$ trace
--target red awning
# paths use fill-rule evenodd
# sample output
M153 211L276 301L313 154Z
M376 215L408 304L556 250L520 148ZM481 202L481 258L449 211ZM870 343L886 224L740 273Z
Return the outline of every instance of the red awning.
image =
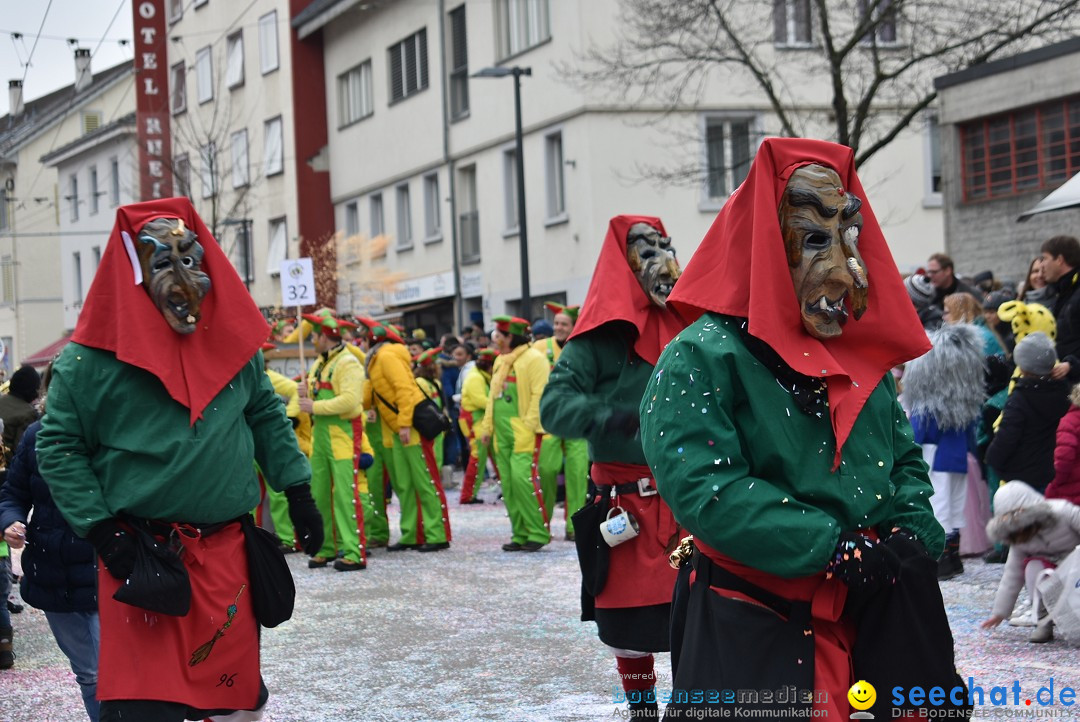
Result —
M46 367L49 363L71 339L71 332L67 332L60 338L26 358L22 361L22 365L26 365L41 368Z

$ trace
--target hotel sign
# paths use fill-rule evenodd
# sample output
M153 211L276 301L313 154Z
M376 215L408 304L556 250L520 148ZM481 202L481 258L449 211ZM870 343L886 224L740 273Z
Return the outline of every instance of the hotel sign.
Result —
M138 159L140 176L139 200L145 201L173 196L172 180L168 65L166 51L167 34L165 11L165 0L135 0L133 4L135 51L134 65L136 81L137 137L139 145Z

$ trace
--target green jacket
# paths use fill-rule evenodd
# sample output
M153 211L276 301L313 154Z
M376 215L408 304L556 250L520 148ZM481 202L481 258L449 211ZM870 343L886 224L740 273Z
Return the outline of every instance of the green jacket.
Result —
M820 417L803 412L773 374L746 349L740 328L744 320L708 313L677 336L662 354L641 405L642 443L661 494L679 522L705 544L742 563L782 577L800 577L820 572L831 558L840 532L873 527L887 534L894 525L914 531L934 558L941 554L945 535L929 505L933 491L919 445L914 442L911 426L897 401L892 374L887 374L869 396L844 447L840 467L832 472L835 440L827 412Z
M545 430L559 437L568 439L587 438L590 459L595 462L616 462L645 465L645 459L639 439L605 433L604 426L616 410L636 413L653 367L633 353L628 333L618 324L608 324L567 341L552 371L540 403L541 422Z
M122 512L143 518L200 523L224 522L248 512L259 503L260 491L252 460L257 462L275 491L310 481L310 466L298 447L283 406L264 371L261 352L255 355L205 408L202 418L190 425L189 409L173 400L160 381L148 372L117 360L113 353L70 342L54 365L48 396L47 414L37 438L38 468L47 481L55 501L76 534L84 537L93 526Z

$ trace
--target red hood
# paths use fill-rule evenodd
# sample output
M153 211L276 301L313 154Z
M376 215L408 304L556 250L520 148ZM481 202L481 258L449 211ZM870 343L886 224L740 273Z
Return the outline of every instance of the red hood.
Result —
M847 147L818 140L769 138L761 143L747 177L721 210L670 296L669 303L687 319L696 319L706 311L747 318L749 333L771 346L791 368L805 375L826 378L832 424L837 443L834 465L839 465L840 452L864 403L884 375L893 367L928 352L930 344L906 292L879 225L854 168L853 151ZM803 327L798 302L788 268L778 220L779 203L789 177L797 168L814 162L836 170L845 188L863 201L861 211L864 222L858 246L867 269L869 285L868 309L860 320L847 323L841 336L825 343L809 335Z
M170 198L119 207L115 223L71 340L84 345L111 351L120 360L150 372L162 382L173 399L189 408L192 425L207 405L254 355L269 335L269 327L232 266L187 198ZM201 318L194 332L185 336L172 330L143 287L135 283L134 267L139 260L124 247L123 231L135 242L139 228L156 218L179 218L196 234L204 252L201 268L211 279L211 288L201 303Z
M636 223L648 223L667 236L660 218L648 216L620 215L611 219L593 276L580 314L570 338L581 334L613 321L624 321L633 325L637 333L633 349L643 359L655 365L663 349L674 336L686 326L675 312L656 306L641 287L627 260L625 239L629 228Z

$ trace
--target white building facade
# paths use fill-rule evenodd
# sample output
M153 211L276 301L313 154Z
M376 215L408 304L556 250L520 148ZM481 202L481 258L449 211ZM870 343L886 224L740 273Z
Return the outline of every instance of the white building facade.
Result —
M622 214L656 215L662 219L684 264L689 260L727 196L742 179L762 137L777 132L771 111L753 87L709 86L697 106L679 109L658 124L663 110L658 103L618 102L570 85L557 74L557 65L575 62L590 38L610 38L618 19L616 0L441 0L437 2L358 3L352 0L314 1L292 21L300 40L321 32L325 61L331 191L339 234L350 241L339 251L339 309L401 318L407 327L441 332L504 312L522 313L516 187L514 78L473 78L484 67L530 67L521 90L527 229L533 317L540 315L542 301L582 302L611 216ZM923 121L915 123L861 169L860 174L901 270L911 270L943 247L940 191L936 178L936 145ZM689 188L630 180L641 167L662 166L678 153L698 156L706 182ZM827 96L827 86L799 89L804 103L820 105ZM676 146L671 138L694 138Z

